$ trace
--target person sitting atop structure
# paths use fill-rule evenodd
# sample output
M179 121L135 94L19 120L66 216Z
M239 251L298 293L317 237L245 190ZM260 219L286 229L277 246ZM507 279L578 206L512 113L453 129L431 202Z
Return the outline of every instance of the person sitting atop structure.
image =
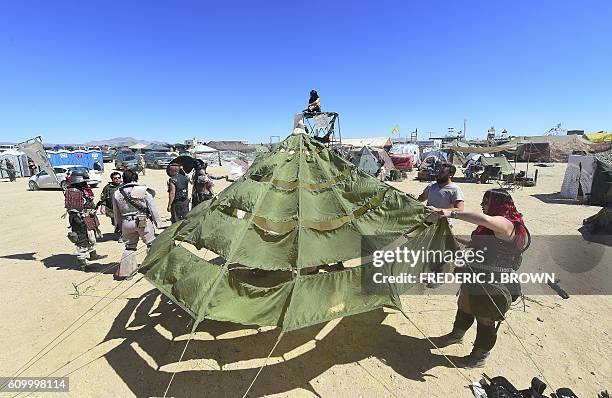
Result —
M309 103L307 109L303 111L305 112L314 113L320 113L321 111L320 102L320 98L316 90L311 90L310 93Z

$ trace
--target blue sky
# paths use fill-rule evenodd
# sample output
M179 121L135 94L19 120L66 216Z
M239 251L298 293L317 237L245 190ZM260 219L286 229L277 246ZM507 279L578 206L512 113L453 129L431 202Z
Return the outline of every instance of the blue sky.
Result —
M204 139L239 139L254 142L268 141L270 135L286 136L291 131L292 115L305 107L310 89L318 89L324 110L340 112L343 136L374 136L387 134L398 124L403 135L418 127L422 139L428 132L445 133L448 126L460 130L466 117L469 137L484 137L489 126L516 134L541 134L558 123L569 129L612 130L612 57L611 2L499 1L256 2L152 1L2 1L0 9L0 141L19 141L41 133L46 142L80 142L121 136L175 142L194 136Z

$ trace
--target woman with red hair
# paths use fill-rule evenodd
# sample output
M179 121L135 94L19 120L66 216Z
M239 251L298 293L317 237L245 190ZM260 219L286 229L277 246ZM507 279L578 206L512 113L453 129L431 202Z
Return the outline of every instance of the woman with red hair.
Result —
M520 266L522 253L528 248L530 239L528 230L509 193L502 189L492 189L485 192L481 205L483 213L448 210L439 210L439 217L453 217L479 226L472 232L468 246L481 253L480 261L475 261L463 267L456 268L455 273L485 274L481 276L486 283L472 281L461 285L458 301L458 308L452 332L446 335L432 339L438 348L463 342L464 334L477 321L477 333L472 352L460 360L462 367L482 367L496 341L497 336L496 321L502 321L511 303L521 296L520 283L502 283L500 275L515 272Z

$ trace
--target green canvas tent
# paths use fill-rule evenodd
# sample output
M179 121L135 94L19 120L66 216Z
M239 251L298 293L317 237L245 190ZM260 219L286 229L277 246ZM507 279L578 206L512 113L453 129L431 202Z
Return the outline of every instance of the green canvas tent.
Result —
M603 158L598 158L593 177L593 181L589 198L589 204L599 206L603 206L612 203L612 163Z
M513 174L514 170L512 166L504 156L486 157L482 156L480 159L481 164L484 166L490 165L491 166L497 166L501 167L502 174L506 175L509 174Z
M410 244L421 249L439 249L455 247L446 221L431 226L423 222L432 211L404 193L374 178L303 133L293 133L271 152L260 154L244 176L220 193L216 198L197 207L182 221L171 226L156 238L143 264L144 276L165 295L191 315L197 324L205 318L249 325L279 326L288 331L385 306L401 309L398 290L393 286L377 294L366 293L363 286L369 274L377 269L368 261L336 271L308 275L305 271L315 266L361 258L362 242L370 249L380 248L399 236L410 237ZM427 265L421 262L412 266L405 264L391 264L385 271L392 274L421 272Z

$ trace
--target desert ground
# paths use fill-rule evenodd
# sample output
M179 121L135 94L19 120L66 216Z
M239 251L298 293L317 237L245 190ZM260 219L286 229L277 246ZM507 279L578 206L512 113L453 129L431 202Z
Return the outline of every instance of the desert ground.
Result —
M189 336L190 317L166 299L145 280L113 281L111 266L119 261L124 246L117 242L108 219L100 215L102 232L109 233L97 244L99 254L109 255L84 272L77 267L73 246L66 237L68 221L64 214L62 191L27 191L27 179L0 181L0 278L3 282L0 292L0 376L12 376L61 332L67 330L49 346L54 348L28 367L21 376L70 376L70 392L51 394L58 397L130 397L163 396L172 372L177 372L167 396L184 397L242 397L279 335L279 329L246 327L229 323L205 321L200 325L181 362L177 362ZM500 327L498 341L485 369L455 370L438 351L434 350L424 336L437 336L450 331L456 309L455 296L435 294L425 289L422 294L402 297L404 307L412 322L393 310L372 311L285 334L248 396L295 397L389 397L471 397L468 381L478 381L484 371L490 376L504 375L518 387L526 388L540 367L547 382L554 387L571 387L579 397L595 397L599 391L612 389L612 298L608 295L573 295L567 301L555 294L528 296L525 304L513 307ZM583 219L597 212L600 208L554 200L561 186L566 164L540 168L537 186L518 190L512 194L532 234L577 235ZM157 190L156 203L163 217L168 217L165 172L149 169L140 181ZM483 191L496 185L459 183L466 196L466 210L478 211ZM468 354L475 332L475 325L464 343L441 350L450 357ZM414 180L413 176L393 186L417 196L426 184ZM454 232L465 235L473 229L470 225L456 220ZM217 191L230 183L217 181ZM106 164L105 179L109 177L111 164ZM78 299L73 284L80 284ZM31 396L52 396L47 393L35 393ZM93 190L99 196L102 187Z

